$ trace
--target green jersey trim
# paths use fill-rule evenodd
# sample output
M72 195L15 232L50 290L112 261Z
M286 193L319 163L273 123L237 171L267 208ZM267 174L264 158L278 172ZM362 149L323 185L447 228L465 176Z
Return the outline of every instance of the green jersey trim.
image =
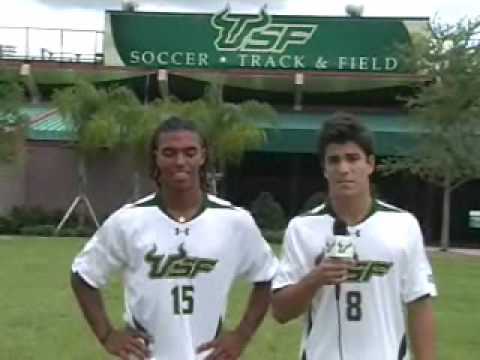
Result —
M237 210L235 209L237 208L227 201L221 200L216 201L212 199L211 198L209 195L206 195L205 200L205 207L208 208L214 208L218 209L220 208L224 209Z
M379 199L372 198L372 203L369 211L367 214L359 223L363 222L373 215L376 211L395 212L404 212L404 210L388 204L378 200ZM316 207L311 210L304 213L299 216L314 216L329 215L333 217L333 218L337 218L337 216L331 205L331 202L328 201Z
M326 203L324 203L310 210L299 215L300 217L315 216L319 216L329 214L329 211Z
M234 206L227 202L222 203L214 201L210 199L208 194L204 193L203 192L200 206L195 214L189 221L191 221L199 216L208 208L212 208L235 209ZM175 217L171 216L168 211L162 198L161 193L157 192L153 197L142 202L138 202L133 205L139 207L158 207L163 213L176 222L180 222Z
M386 203L382 201L378 200L375 200L375 206L377 211L391 212L395 212L402 213L406 212L406 211L402 209Z

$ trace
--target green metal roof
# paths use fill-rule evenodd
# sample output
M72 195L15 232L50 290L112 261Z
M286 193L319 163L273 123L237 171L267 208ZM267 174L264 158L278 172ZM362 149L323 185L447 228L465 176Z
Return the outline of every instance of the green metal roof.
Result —
M20 112L21 118L14 116L9 115L4 117L0 118L0 123L9 126L15 126L18 122L29 121L39 115L48 111L48 107L38 106L28 106L21 109L20 108Z
M318 131L331 114L310 114L293 112L279 114L278 121L273 124L259 123L259 127L266 129L268 142L259 150L267 152L302 153L316 153ZM367 125L374 134L377 155L405 155L415 142L415 135L420 131L412 127L406 114L364 114L359 116ZM40 120L31 122L28 134L28 138L32 140L68 141L74 140L74 134L72 130L58 112L49 107L44 113L39 115Z
M260 127L266 129L268 141L260 151L299 153L316 153L317 147L317 139L319 131L323 124L332 114L283 113L279 115L279 121L275 124L261 124ZM369 114L367 115L359 115L360 119L365 122L369 129L373 132L374 136L376 151L377 155L404 155L415 144L415 136L419 130L412 127L406 114Z
M30 123L28 134L28 138L32 140L39 140L62 141L70 141L74 139L74 135L71 128L57 111L51 111L55 109L48 109L45 115L45 117L40 120ZM50 114L47 113L50 111Z
M38 117L54 109L50 106L46 105L30 105L32 106L27 106L21 109L21 113L27 115L31 120L35 120Z

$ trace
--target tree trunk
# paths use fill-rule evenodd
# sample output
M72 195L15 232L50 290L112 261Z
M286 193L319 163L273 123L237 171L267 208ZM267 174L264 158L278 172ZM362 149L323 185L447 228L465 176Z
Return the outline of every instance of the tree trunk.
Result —
M292 216L297 213L301 205L299 202L299 184L300 182L299 173L301 173L300 168L300 161L298 157L294 157L289 160L290 173L289 182L289 195L288 199L289 201L287 211L287 215Z
M76 197L70 206L67 210L60 222L57 226L55 230L54 234L57 235L71 215L77 206L79 206L78 210L78 225L82 227L85 225L85 219L87 209L89 211L96 226L99 227L99 223L86 195L87 180L85 159L83 156L79 156L77 164L78 188L78 193ZM80 204L83 200L84 204Z
M137 201L140 197L140 174L138 170L134 170L133 175L133 187L132 198L132 202Z
M424 213L424 235L426 242L435 243L438 239L433 238L435 233L434 230L435 223L434 219L435 207L434 187L429 183L427 183L426 196L426 207Z
M80 196L86 196L87 183L86 164L85 158L81 155L78 162L78 166L77 171L78 169L79 187L79 192ZM78 224L81 228L85 226L86 210L85 204L81 204L78 209Z
M207 175L208 191L214 195L216 196L218 194L217 177L217 162L215 157L215 153L211 147L208 154L209 162L207 170Z
M209 192L216 196L218 193L217 184L216 169L212 169L212 171L211 171L207 174L209 186Z
M449 237L450 233L450 211L451 195L451 191L452 191L450 182L447 177L444 182L443 192L442 211L442 217L441 240L441 251L448 251L450 241Z
M217 185L217 194L221 197L226 198L227 196L227 182L226 184L227 168L225 162L220 162L219 167L219 171L216 175Z

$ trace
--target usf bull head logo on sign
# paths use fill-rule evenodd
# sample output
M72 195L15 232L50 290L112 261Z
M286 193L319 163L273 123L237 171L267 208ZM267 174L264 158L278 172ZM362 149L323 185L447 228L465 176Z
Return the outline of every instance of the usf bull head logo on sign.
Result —
M266 13L265 8L263 8L258 15L231 15L228 7L211 18L211 24L218 32L214 45L218 51L233 51L265 53L282 53L291 45L303 45L307 43L313 35L317 28L317 25L309 24L285 24L273 22L272 17Z

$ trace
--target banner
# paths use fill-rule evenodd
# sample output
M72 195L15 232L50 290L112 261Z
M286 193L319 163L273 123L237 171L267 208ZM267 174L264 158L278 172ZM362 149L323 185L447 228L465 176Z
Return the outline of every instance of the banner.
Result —
M400 73L404 71L400 60L395 53L396 46L410 44L412 32L428 30L428 18L401 19L397 18L329 17L315 17L270 15L263 9L256 15L244 15L232 14L228 7L216 14L145 13L108 11L106 15L105 50L105 66L136 66L145 68L221 69L243 69L347 72Z

